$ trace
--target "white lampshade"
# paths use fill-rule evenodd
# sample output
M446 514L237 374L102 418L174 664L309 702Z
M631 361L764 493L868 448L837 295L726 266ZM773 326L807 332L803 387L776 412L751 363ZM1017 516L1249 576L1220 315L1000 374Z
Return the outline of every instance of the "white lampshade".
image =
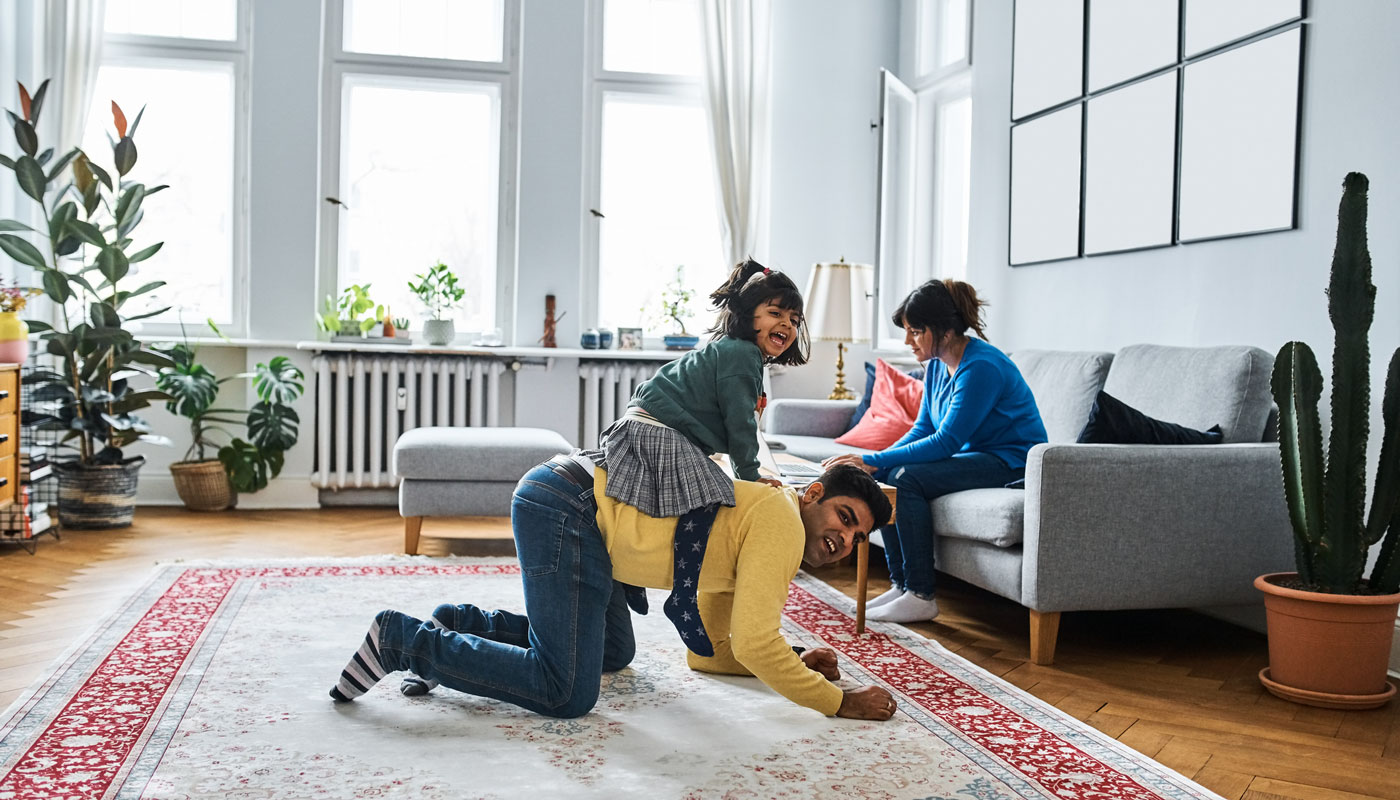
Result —
M873 295L873 266L866 264L853 264L842 261L834 263L816 263L812 269L804 296L807 323L812 341L869 343L872 331L870 311Z

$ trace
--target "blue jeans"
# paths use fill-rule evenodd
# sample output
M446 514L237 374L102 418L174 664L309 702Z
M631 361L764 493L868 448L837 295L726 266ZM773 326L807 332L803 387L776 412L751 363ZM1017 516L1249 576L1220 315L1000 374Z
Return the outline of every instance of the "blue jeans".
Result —
M997 488L1024 477L1024 468L1010 468L998 456L982 453L961 453L940 461L893 467L876 474L877 478L897 488L895 523L881 529L885 553L892 583L897 587L926 596L933 595L935 588L934 532L930 502L943 495L968 489Z
M592 486L581 487L542 464L527 474L516 488L512 506L512 522L524 588L526 615L486 610L470 605L440 605L434 612L446 630L394 611L381 619L380 653L387 669L406 670L465 693L502 700L544 715L567 718L586 715L597 702L602 672L624 668L635 654L635 642L622 585L612 581L611 563L596 521Z

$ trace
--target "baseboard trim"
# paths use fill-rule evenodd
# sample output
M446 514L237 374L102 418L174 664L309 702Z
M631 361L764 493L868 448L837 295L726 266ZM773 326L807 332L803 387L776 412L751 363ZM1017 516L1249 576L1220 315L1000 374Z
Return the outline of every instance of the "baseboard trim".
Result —
M265 489L255 493L239 495L237 508L243 509L274 510L287 509L317 509L321 507L317 490L311 483L311 475L284 475L271 481ZM159 506L180 506L184 505L175 489L173 478L168 474L144 473L140 476L137 501L138 505Z

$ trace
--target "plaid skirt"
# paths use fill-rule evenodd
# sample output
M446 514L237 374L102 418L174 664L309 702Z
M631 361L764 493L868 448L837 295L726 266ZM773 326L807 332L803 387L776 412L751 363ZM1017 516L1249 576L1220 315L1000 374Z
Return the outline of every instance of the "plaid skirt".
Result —
M614 423L600 437L606 460L608 473L606 491L608 497L632 506L650 516L660 518L676 517L693 510L715 504L733 507L735 503L733 478L676 429L623 418Z

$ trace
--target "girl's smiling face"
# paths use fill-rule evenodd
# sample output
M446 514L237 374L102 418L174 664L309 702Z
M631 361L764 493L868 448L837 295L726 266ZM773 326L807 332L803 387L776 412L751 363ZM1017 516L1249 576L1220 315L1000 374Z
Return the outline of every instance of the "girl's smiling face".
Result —
M797 311L782 308L770 301L761 304L754 309L753 322L756 334L755 341L761 352L768 358L775 358L780 355L794 343L798 329L802 322L801 316Z

